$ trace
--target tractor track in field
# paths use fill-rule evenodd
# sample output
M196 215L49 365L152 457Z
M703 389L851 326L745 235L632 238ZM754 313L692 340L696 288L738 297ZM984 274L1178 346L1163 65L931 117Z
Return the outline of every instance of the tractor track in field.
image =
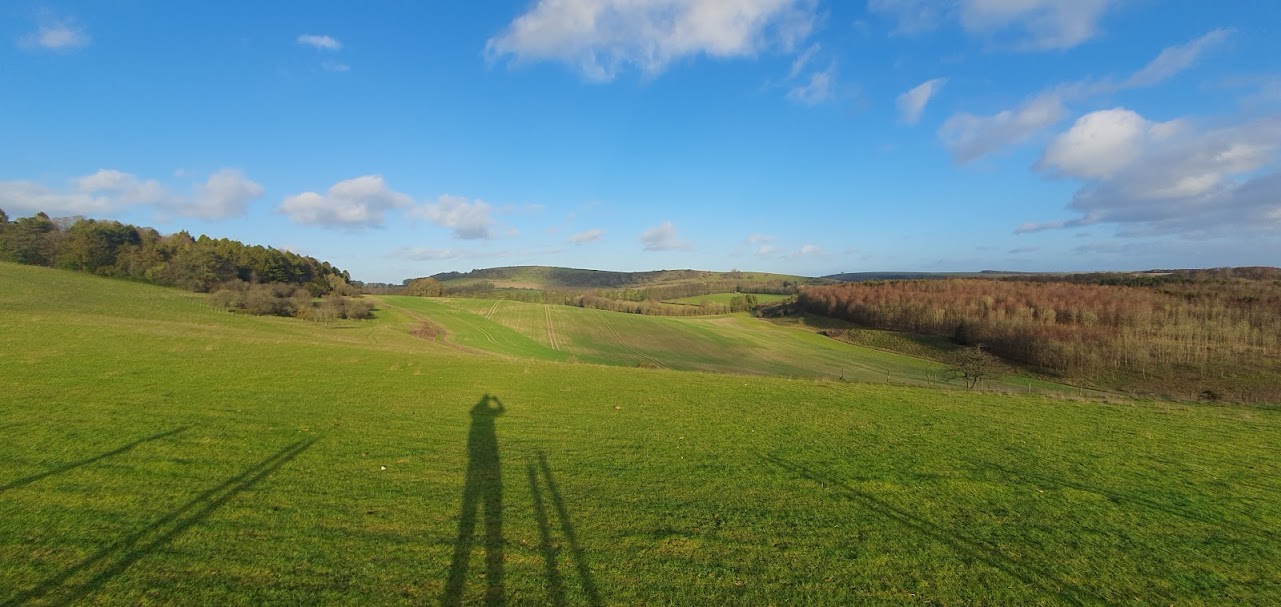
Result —
M605 312L596 309L598 319L602 322L605 327L614 337L616 342L629 350L638 356L643 360L647 359L654 364L661 368L670 369L670 367L658 359L636 348L623 340L621 336L615 328L610 324L605 316Z
M412 319L421 323L431 329L425 330L420 329L410 331L411 334L426 340L436 342L455 349L473 354L480 354L498 356L502 355L484 350L463 345L453 341L454 334L442 325L409 309L389 303L385 300L380 300L381 303L389 308L397 310L404 313ZM436 339L437 335L441 339Z
M492 316L497 310L502 300L496 300L494 303L483 316L486 320L492 320Z
M556 332L551 313L550 304L544 304L544 309L547 327L548 338L552 348L557 351L561 351L561 349L558 336Z

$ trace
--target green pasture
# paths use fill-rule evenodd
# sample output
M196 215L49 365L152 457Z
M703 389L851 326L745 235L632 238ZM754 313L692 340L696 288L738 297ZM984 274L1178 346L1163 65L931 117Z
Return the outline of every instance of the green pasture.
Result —
M0 605L131 604L289 605L734 605L1269 605L1281 601L1281 409L1144 402L1117 404L873 384L571 364L522 353L526 342L569 356L580 344L567 328L561 351L494 319L476 325L511 350L502 356L411 334L423 317L458 307L440 302L379 308L375 320L320 324L292 319L237 316L208 307L198 294L0 263ZM532 307L519 322L538 323Z
M959 388L960 382L946 382L948 365L896 352L838 341L818 334L802 324L769 322L742 314L690 317L648 316L566 306L499 300L385 296L380 299L392 310L400 310L448 330L443 340L480 351L511 357L734 374L746 374ZM984 389L1014 392L1085 394L1080 389L1022 376L1011 376L984 381Z
M780 326L741 314L699 317L646 316L575 307L497 300L425 298L386 296L382 298L388 305L434 322L448 330L450 342L502 355L626 366L643 366L694 371L836 379L928 385L942 376L946 367L933 362L838 342L802 328Z

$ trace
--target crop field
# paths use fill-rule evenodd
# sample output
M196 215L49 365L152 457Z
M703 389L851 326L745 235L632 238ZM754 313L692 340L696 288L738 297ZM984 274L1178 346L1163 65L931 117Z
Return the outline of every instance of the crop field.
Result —
M906 386L567 363L639 355L602 351L607 335L627 335L634 326L588 310L478 301L385 300L373 320L328 323L236 315L213 309L200 294L0 262L0 605L124 604L763 605L931 605L1278 604L1281 593L1281 409L1139 401L1117 404ZM635 322L663 320L670 340L700 334L729 348L775 338L720 331L749 318L653 319L617 315ZM424 317L448 327L455 344L412 334ZM718 366L691 354L663 359L663 366Z

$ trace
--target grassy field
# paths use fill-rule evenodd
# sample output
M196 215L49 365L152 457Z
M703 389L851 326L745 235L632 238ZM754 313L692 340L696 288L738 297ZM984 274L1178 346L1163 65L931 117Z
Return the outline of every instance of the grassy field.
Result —
M681 370L836 379L843 375L847 380L929 385L931 378L942 377L945 366L920 359L842 343L800 328L778 326L743 314L679 318L636 315L567 306L491 300L425 298L386 296L384 302L439 324L450 332L449 340L460 345L510 356L627 366L645 366Z
M760 375L960 388L961 381L946 382L947 365L883 348L847 343L816 334L812 327L797 323L769 322L742 314L695 317L647 316L573 307L498 300L384 296L381 302L448 330L446 341L472 349L509 357L723 373ZM1101 397L1108 395L1016 374L985 380L984 389L1003 391L1082 395Z
M289 319L236 316L208 308L198 295L50 270L0 264L0 433L0 604L303 604L674 605L707 604L923 605L1276 604L1281 598L1281 410L1198 406L1151 402L1120 405L906 387L571 364L531 356L495 357L412 336L417 321L404 311L383 307L375 320L324 325Z

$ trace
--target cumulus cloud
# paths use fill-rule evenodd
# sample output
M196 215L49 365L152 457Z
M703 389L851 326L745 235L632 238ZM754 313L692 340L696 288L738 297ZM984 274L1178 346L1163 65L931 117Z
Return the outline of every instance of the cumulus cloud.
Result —
M1037 166L1043 170L1064 176L1088 179L1107 179L1129 166L1151 147L1169 139L1179 131L1179 121L1156 123L1148 121L1135 112L1124 108L1115 108L1090 113L1078 119L1071 129L1052 139Z
M285 198L277 210L296 223L329 227L352 228L376 227L382 225L387 211L408 206L412 203L412 199L406 195L392 190L387 187L381 175L368 175L338 182L323 195L315 192L305 192Z
M760 234L752 234L747 237L746 242L749 245L754 245L767 243L771 243L777 240L776 236Z
M592 229L574 234L567 241L572 244L582 244L599 241L605 233L605 231L601 229Z
M1187 121L1153 122L1123 107L1088 114L1052 142L1038 166L1056 175L1082 181L1068 208L1079 216L1071 219L1022 225L1015 231L1021 233L1104 223L1118 225L1122 235L1176 234L1192 237L1208 237L1262 231L1281 234L1281 167L1277 167L1277 152L1281 147L1281 118L1274 117L1222 128L1199 129Z
M336 51L341 49L342 45L339 41L332 37L327 35L303 34L297 37L296 41L299 45L308 46L319 50Z
M209 219L220 219L244 213L248 202L260 196L264 190L258 184L246 178L236 169L224 169L211 175L205 183L194 185L194 196L175 195L156 180L142 179L132 174L112 169L100 169L94 173L73 179L71 187L60 190L30 181L0 181L0 208L20 214L30 214L40 211L56 216L88 215L95 216L109 216L127 209L147 206L170 213Z
M918 123L925 108L931 99L943 86L947 80L943 78L935 78L925 82L900 95L897 99L897 107L902 121L908 124L914 125Z
M204 184L195 185L195 198L188 204L173 205L169 209L180 214L208 219L220 219L242 215L246 213L249 202L260 197L265 192L261 185L245 177L240 171L233 169L223 169L210 176Z
M1068 114L1067 105L1126 90L1160 84L1192 66L1207 51L1226 40L1232 33L1228 30L1216 29L1183 45L1168 47L1142 68L1123 79L1111 78L1066 82L1040 92L1024 101L1020 106L990 115L978 115L967 112L958 112L948 119L939 130L940 139L951 152L954 160L963 164L1011 146L1024 142L1062 121Z
M656 76L674 61L702 55L718 58L749 57L771 49L790 50L811 32L815 18L815 0L539 0L534 6L511 22L503 32L487 40L485 51L491 62L509 58L512 62L558 61L577 69L587 80L611 81L624 69L635 68L647 76Z
M661 224L645 231L640 238L644 251L661 251L688 250L692 248L690 244L679 240L677 229L671 221L666 221Z
M86 32L84 28L74 20L69 18L59 18L51 13L45 12L38 17L38 23L36 31L21 36L17 41L19 47L25 50L34 51L44 51L69 52L87 46L91 43L91 38Z
M491 216L492 207L482 200L470 201L464 197L445 194L438 197L436 203L428 203L414 208L407 212L409 216L425 219L443 227L451 229L455 237L467 240L494 238L493 230L494 222Z

